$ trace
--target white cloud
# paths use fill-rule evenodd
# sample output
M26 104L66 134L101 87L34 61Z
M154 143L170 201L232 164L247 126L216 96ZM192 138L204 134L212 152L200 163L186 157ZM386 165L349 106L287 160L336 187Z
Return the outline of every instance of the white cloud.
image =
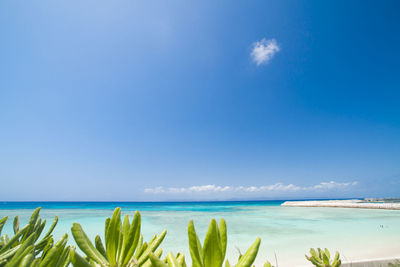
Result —
M281 50L277 43L275 39L272 39L268 40L264 38L260 41L258 41L253 44L253 48L251 54L251 56L253 60L257 65L258 66L264 63L268 63L277 52Z
M287 184L277 183L270 185L258 186L225 186L209 185L205 185L186 187L172 187L166 188L159 186L160 187L148 188L144 189L144 193L149 193L158 194L162 193L173 194L196 194L222 192L245 193L275 192L288 192L311 191L317 192L320 191L326 191L338 189L343 189L351 187L356 185L359 183L357 181L341 183L333 181L328 182L322 182L318 184L310 186L299 186L292 184Z
M316 190L321 189L331 189L340 188L344 188L357 185L358 183L357 181L344 183L339 183L332 181L328 182L322 182L319 184L313 186L312 189Z

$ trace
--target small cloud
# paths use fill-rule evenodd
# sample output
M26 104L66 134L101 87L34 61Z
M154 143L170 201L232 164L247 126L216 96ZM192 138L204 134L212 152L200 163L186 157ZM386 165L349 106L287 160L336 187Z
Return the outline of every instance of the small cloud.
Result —
M253 44L253 48L251 54L251 56L253 60L257 65L258 66L265 63L268 63L277 52L280 51L280 47L278 45L275 39L270 39L268 40L264 38L260 41L258 41Z
M339 183L332 181L328 182L322 182L319 184L312 187L312 189L316 190L325 189L325 190L327 189L344 188L357 185L358 183L357 181L344 183Z
M271 185L255 186L225 186L209 185L205 185L186 187L172 187L166 188L159 186L160 187L148 188L144 189L144 193L163 194L198 194L222 192L243 193L249 194L253 193L268 192L312 192L316 192L333 190L344 189L355 186L359 183L357 181L340 183L333 181L329 182L323 182L310 186L299 186L292 184L288 184L276 183Z

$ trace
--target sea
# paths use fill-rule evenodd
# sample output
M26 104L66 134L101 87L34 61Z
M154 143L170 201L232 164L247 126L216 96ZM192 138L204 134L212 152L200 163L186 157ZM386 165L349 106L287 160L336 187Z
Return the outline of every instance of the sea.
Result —
M229 201L225 202L0 202L0 218L8 215L9 219L3 230L2 234L12 234L12 218L18 214L22 225L27 223L32 212L36 207L41 207L41 218L47 219L47 227L51 225L54 216L59 216L59 222L54 232L56 239L66 232L69 236L69 244L75 244L70 230L73 222L79 222L92 241L98 233L104 240L104 222L106 218L111 216L115 207L120 207L123 214L133 215L137 209L142 215L142 232L145 240L151 239L154 234L160 233L163 229L167 229L167 235L161 246L165 254L170 251L184 253L189 265L191 261L188 247L187 226L189 221L193 220L200 239L204 239L209 223L212 218L219 220L223 217L227 221L228 235L227 257L232 265L236 263L239 255L244 253L259 236L262 240L258 256L255 262L256 266L262 266L266 259L281 267L288 266L308 266L304 255L313 247L328 248L331 252L340 251L343 261L353 261L379 258L400 257L400 210L385 210L338 208L302 207L281 207L282 201Z

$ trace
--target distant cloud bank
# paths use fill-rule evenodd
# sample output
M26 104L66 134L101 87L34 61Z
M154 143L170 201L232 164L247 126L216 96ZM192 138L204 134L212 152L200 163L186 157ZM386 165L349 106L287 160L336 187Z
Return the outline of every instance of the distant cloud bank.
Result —
M258 66L262 64L268 63L273 57L276 53L280 51L280 47L278 45L276 40L274 39L267 39L264 38L260 41L256 41L258 42L253 43L253 48L251 54L251 56L253 60L256 64Z
M291 184L286 185L281 183L276 183L271 185L259 186L248 186L250 187L242 186L227 186L207 185L203 185L187 187L171 187L165 188L161 186L152 188L145 188L144 191L146 193L159 194L186 194L217 193L246 193L251 194L251 193L274 192L299 192L303 191L305 192L314 191L316 192L321 191L325 191L349 188L357 185L359 183L357 181L341 183L333 181L328 182L322 182L318 184L312 186L304 187Z

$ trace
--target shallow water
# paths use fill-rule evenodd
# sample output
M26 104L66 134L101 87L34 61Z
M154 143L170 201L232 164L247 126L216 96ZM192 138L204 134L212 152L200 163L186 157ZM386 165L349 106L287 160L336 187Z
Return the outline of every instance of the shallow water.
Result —
M168 232L166 238L161 246L165 251L182 251L190 262L190 255L188 250L187 227L189 220L193 219L199 236L203 239L211 218L219 219L223 218L227 221L228 231L228 248L227 255L231 263L236 262L239 250L243 253L259 235L262 240L259 255L256 261L258 267L266 260L275 261L275 253L280 267L307 264L304 255L310 247L326 247L333 251L338 249L346 260L383 257L400 256L400 211L360 209L280 207L281 201L259 201L255 202L211 202L177 203L102 203L98 202L86 203L73 202L61 203L57 202L27 203L0 203L0 217L8 216L12 219L15 215L19 215L22 223L26 224L34 208L38 206L42 206L41 217L47 219L49 225L55 215L59 216L59 223L55 231L55 237L60 237L63 233L67 232L71 238L70 229L73 222L79 222L92 240L96 234L104 235L104 220L111 215L115 207L121 207L123 214L133 215L135 210L140 210L142 217L142 231L146 241L166 228ZM12 221L10 218L3 231L7 233L12 233Z

